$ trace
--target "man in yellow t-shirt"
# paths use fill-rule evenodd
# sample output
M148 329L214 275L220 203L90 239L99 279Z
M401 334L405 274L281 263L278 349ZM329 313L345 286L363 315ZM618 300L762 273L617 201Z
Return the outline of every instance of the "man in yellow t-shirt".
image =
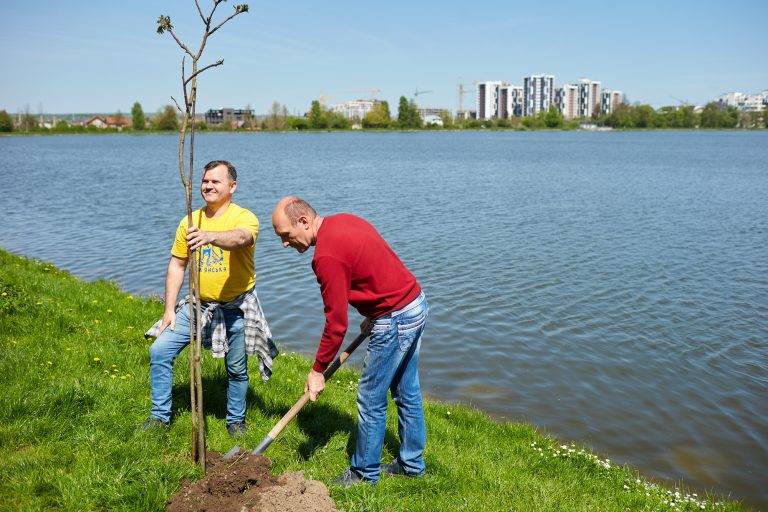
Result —
M234 166L229 162L221 160L208 163L204 168L201 186L201 194L206 203L205 207L192 213L193 227L187 228L188 223L186 215L179 223L167 270L165 286L165 309L163 317L156 325L157 338L150 348L150 379L152 404L150 416L143 427L168 426L171 416L171 394L173 378L173 362L190 340L190 321L187 306L176 309L178 294L183 284L189 252L198 248L201 258L200 281L201 302L220 304L226 328L227 349L224 355L228 377L226 427L230 435L236 436L245 432L245 411L248 382L244 313L239 307L227 308L227 304L252 290L255 282L254 249L259 227L258 219L253 213L233 203L232 196L237 187L237 174Z

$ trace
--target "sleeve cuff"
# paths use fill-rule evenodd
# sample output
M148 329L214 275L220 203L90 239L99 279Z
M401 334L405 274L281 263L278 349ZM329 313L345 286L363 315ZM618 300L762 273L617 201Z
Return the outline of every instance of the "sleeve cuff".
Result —
M312 369L317 372L321 373L325 371L325 370L329 365L331 363L323 363L319 361L315 360Z

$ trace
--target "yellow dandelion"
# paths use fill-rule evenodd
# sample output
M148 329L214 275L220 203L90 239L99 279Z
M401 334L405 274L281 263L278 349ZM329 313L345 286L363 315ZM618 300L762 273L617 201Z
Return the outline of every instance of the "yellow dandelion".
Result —
M95 362L99 362L102 360L98 357L94 357L93 360Z
M46 361L47 366L48 365L52 365L53 364L52 361Z
M44 303L41 301L39 301L35 304L37 305L41 305Z
M113 374L111 375L110 375L112 379L115 379L117 376Z
M7 292L2 292L2 296L7 296L8 295Z
M111 309L107 309L108 314L109 313L112 313L112 310Z

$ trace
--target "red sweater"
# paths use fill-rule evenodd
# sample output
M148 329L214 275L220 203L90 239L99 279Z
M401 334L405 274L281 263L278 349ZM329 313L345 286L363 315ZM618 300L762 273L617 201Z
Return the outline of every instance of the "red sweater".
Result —
M376 318L403 307L418 297L421 289L415 278L372 225L363 219L350 214L343 213L325 217L317 234L312 266L321 289L326 320L313 367L315 371L322 372L333 360L341 345L348 326L348 303L356 308L361 315L370 318Z

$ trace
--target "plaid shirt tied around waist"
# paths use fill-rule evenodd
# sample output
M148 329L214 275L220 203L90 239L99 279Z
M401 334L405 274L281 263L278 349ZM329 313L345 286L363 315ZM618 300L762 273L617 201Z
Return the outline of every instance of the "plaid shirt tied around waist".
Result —
M225 303L215 302L201 302L201 322L202 330L201 334L203 346L211 349L213 357L224 358L229 349L226 325L223 309L240 309L244 314L245 348L248 355L258 355L259 369L262 380L266 381L271 377L273 359L280 353L273 341L271 333L254 287L231 301ZM146 338L156 338L161 334L160 326L163 319L159 319L145 334ZM192 298L188 295L177 303L175 310L178 311L189 303Z

